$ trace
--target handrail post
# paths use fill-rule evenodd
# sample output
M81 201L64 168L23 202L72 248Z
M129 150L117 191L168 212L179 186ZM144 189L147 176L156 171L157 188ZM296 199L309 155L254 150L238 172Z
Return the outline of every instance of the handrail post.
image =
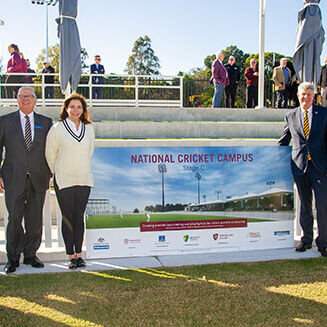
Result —
M180 108L183 108L183 76L181 76L180 79Z
M138 86L139 86L138 80L138 76L136 74L135 76L135 106L138 107L139 105L139 90Z
M41 89L42 101L42 105L45 106L45 75L46 74L42 73L42 80Z
M93 102L92 99L93 99L92 94L93 89L92 86L93 88L92 83L92 74L90 74L89 77L89 84L88 82L89 86L89 106L91 109L92 103Z

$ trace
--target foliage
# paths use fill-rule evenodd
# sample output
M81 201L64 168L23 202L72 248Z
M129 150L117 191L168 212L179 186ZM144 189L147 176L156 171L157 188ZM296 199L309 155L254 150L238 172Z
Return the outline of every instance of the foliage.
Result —
M180 204L182 203L173 204L167 203L164 210L165 212L172 211L184 211L184 210L187 205L188 204ZM147 206L145 207L145 211L154 212L161 212L162 210L162 205L157 204L156 206L151 206L153 205Z
M160 66L159 61L159 57L155 56L154 51L151 46L151 39L147 35L143 37L139 37L135 42L132 50L132 54L129 58L126 67L125 72L135 75L158 75Z
M60 47L58 43L48 48L48 55L51 66L54 68L56 73L60 72L59 71L59 65ZM44 66L43 64L46 58L46 49L42 49L36 60L37 67L35 71L40 72L43 70ZM82 72L84 73L88 72L88 66L86 63L86 61L88 57L88 53L86 49L87 48L81 48L81 58Z

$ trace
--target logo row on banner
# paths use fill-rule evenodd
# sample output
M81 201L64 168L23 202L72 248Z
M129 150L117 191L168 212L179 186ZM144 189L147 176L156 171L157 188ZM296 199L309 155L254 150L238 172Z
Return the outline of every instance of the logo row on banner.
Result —
M106 258L140 256L167 255L171 255L187 253L210 253L236 251L294 247L293 221L280 221L278 222L265 222L251 223L244 227L216 228L199 229L150 231L142 232L139 228L87 229L86 234L87 258Z

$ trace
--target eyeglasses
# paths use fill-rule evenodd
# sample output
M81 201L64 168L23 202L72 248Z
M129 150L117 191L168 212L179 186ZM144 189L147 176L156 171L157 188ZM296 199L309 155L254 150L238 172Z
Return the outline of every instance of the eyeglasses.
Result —
M26 99L31 100L35 98L35 96L33 95L19 95L18 98L24 100L22 99Z
M95 60L101 61L101 58L96 58Z

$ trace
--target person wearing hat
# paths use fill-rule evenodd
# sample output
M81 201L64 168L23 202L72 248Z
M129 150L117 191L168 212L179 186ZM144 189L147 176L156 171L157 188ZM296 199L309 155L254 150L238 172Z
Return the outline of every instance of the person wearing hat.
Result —
M225 70L226 68L229 78L229 85L225 85L226 106L228 108L234 108L235 106L236 93L238 84L240 80L240 71L239 67L235 64L235 57L230 55L229 60L227 65L225 65Z
M44 67L42 71L43 74L54 74L55 72L54 68L49 64L51 63L47 60L45 60L44 63ZM45 89L45 98L48 98L53 99L54 95L54 87L52 86L46 86ZM50 84L54 84L54 75L47 75L49 76L45 76L44 81L46 85Z

